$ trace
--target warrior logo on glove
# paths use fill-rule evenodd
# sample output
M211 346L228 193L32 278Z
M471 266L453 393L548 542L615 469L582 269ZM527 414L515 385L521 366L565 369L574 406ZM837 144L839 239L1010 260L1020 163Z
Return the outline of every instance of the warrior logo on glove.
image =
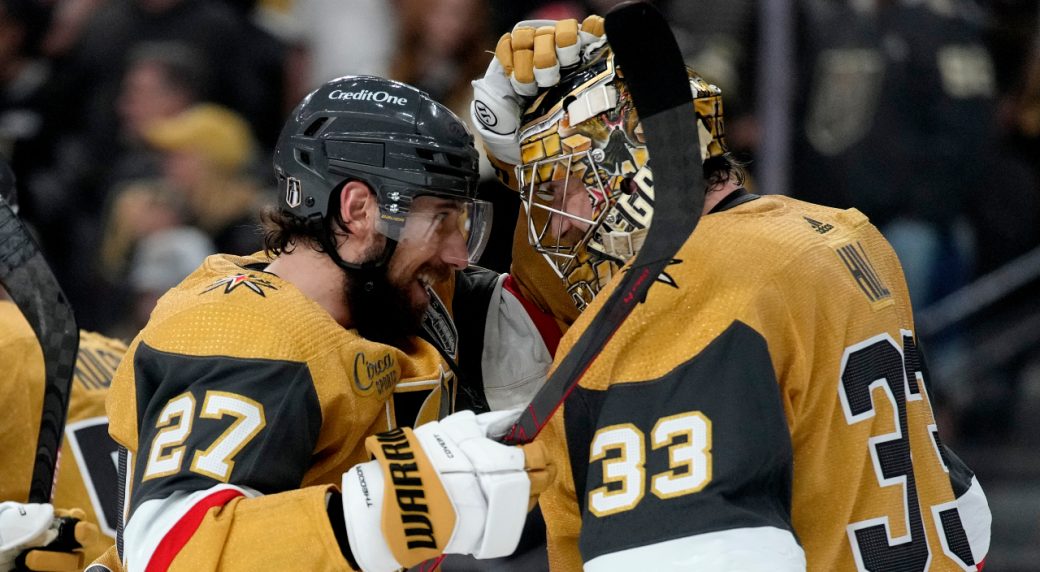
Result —
M498 118L490 108L481 101L475 101L474 104L475 111L480 123L487 127L494 127L498 122Z
M577 69L565 75L557 85L542 92L524 111L519 132L521 161L515 169L522 200L529 220L529 241L566 283L577 308L584 309L618 269L639 251L652 218L654 206L653 176L641 125L624 80L623 70L615 68L613 53L605 46ZM721 91L689 70L690 82L702 143L702 161L725 154Z

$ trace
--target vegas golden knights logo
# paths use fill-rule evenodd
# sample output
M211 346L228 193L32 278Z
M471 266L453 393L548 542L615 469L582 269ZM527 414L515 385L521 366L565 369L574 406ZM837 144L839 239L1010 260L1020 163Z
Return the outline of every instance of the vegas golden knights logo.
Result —
M861 290L872 304L891 297L890 291L882 281L879 275L870 261L862 245L858 242L854 244L847 244L837 248L837 253Z
M301 182L294 177L288 177L286 185L286 195L285 199L287 204L290 208L296 208L301 204L302 198L302 193Z

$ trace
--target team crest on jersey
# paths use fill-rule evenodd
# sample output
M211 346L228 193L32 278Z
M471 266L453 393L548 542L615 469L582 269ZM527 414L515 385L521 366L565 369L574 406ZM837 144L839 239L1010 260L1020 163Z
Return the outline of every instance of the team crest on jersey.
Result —
M456 359L458 347L458 332L448 310L439 297L433 290L428 288L427 291L430 297L430 303L423 319L423 327L432 342L448 355Z
M676 289L679 288L678 284L674 278L667 272L667 266L671 266L677 264L681 264L683 260L672 258L669 262L665 269L661 271L654 281L657 283L662 283ZM626 272L630 271L633 267L624 268ZM645 296L640 302L645 302Z
M268 280L258 277L252 274L243 274L239 273L220 279L205 289L200 294L208 293L224 285L224 293L229 294L234 290L241 286L263 297L267 297L263 289L277 290L276 286Z
M657 278L655 282L663 283L674 288L678 289L678 284L672 276L668 274L667 269L664 269ZM682 263L682 261L678 259L673 259L669 262L669 266Z

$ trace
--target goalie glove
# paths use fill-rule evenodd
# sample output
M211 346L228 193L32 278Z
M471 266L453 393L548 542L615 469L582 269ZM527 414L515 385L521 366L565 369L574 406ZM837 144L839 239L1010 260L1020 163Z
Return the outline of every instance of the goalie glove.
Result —
M542 89L556 85L560 79L560 70L580 64L587 53L604 42L603 17L589 16L582 23L580 29L576 20L532 20L519 22L511 32L503 35L496 46L495 54L483 78L473 81L474 100L471 106L471 114L492 163L505 183L516 189L511 167L520 162L518 131L521 114L524 107Z
M551 481L555 471L540 442L515 448L488 438L504 434L519 412L505 411L477 415L467 410L414 429L398 429L367 438L365 445L376 459L356 466L344 474L342 485L343 510L350 550L358 566L366 572L381 572L410 567L445 553L470 554L479 559L509 556L517 546L527 514L540 493Z
M95 525L84 521L85 516L82 510L55 511L51 504L26 504L8 501L0 504L0 572L9 572L13 570L52 571L77 571L83 569L84 559L81 548L96 539L97 529Z

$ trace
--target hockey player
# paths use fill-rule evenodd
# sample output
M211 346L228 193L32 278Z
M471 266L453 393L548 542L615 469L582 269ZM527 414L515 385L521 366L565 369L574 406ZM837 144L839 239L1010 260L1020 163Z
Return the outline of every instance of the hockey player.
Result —
M896 255L878 232L858 210L837 210L777 196L757 196L742 188L743 173L725 152L721 91L689 71L707 184L703 218L644 300L619 327L539 437L562 468L539 502L547 523L550 561L553 570L973 570L981 568L989 543L990 510L976 478L939 440L905 283ZM615 278L641 247L654 212L653 169L679 168L649 158L636 110L608 45L592 46L576 55L560 49L560 31L574 26L519 26L502 40L486 76L475 84L474 119L487 148L518 188L529 220L529 241L559 274L582 314L561 340L556 363L566 354L616 285Z
M111 460L116 446L107 433L104 400L113 373L125 350L124 344L95 333L81 330L62 448L52 504L26 504L36 453L44 388L44 361L34 332L17 307L0 287L0 361L4 366L4 374L0 382L0 401L6 404L7 410L0 425L0 505L0 571L6 572L14 567L32 570L77 570L113 545L115 533L116 501L115 467ZM0 196L17 212L15 188L6 163L0 161ZM72 530L75 541L69 545L58 546L68 538L55 538L59 524Z
M5 564L13 564L23 555L23 566L30 570L78 570L112 546L115 540L117 516L117 489L116 468L112 461L117 446L109 436L104 403L111 377L125 350L124 343L82 329L54 494L51 504L21 505L27 496L38 431L42 396L43 360L34 333L15 305L0 296L0 361L7 367L0 391L10 408L2 424L3 440L0 479L0 498L6 501L0 509L0 539L4 548L16 537L9 526L17 526L22 540L10 548L18 548L7 557L0 555L0 570L6 571ZM44 550L30 550L44 544L53 523L52 516L71 517L88 525L81 528L76 541L81 545L68 550L58 550L52 544ZM34 520L15 525L12 520L20 505L26 512L24 516Z
M108 402L112 436L127 449L128 506L120 559L112 550L90 568L141 570L393 570L448 553L488 558L510 554L518 539L529 505L551 478L551 466L540 446L508 447L487 438L505 430L515 414L459 412L408 430L416 415L403 413L402 388L432 388L414 408L422 421L451 411L455 392L451 325L430 316L446 305L431 287L449 281L481 253L489 220L484 204L474 198L478 157L469 131L450 111L413 87L379 78L358 76L334 79L308 95L290 115L278 143L274 163L279 182L278 207L267 215L265 243L272 256L214 256L163 297L117 371ZM428 339L417 336L425 319Z

